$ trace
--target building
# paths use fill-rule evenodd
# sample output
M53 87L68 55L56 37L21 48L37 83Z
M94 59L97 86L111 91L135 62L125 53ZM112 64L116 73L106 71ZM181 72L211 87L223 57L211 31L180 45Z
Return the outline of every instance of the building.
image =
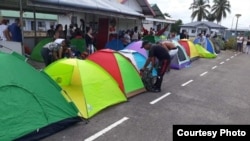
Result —
M235 32L236 30L234 29L227 29L225 32L225 36L224 34L225 39L228 39L232 37L235 37L236 33ZM237 34L238 35L243 34L245 36L250 36L250 30L248 29L237 29Z
M159 8L157 4L151 4L151 7L153 11L155 14L150 16L146 16L145 20L143 20L143 25L145 29L150 30L150 28L152 28L156 30L154 31L158 31L165 27L168 24L172 24L176 22L177 21L169 17L166 17ZM167 30L168 31L170 30L171 26L169 26ZM168 32L166 32L165 34L167 37Z
M224 35L225 31L227 28L218 24L212 22L204 21L198 21L196 22L189 23L182 25L181 26L180 32L184 31L183 30L187 31L187 32L190 38L191 37L195 37L200 33L204 32L206 36L208 33L208 35L212 35L216 33L218 34L216 35Z
M46 36L46 32L49 28L50 30L50 25L54 25L56 24L58 20L58 16L54 14L53 14L35 13L36 19L35 21L34 18L34 14L31 12L24 12L23 15L23 28L25 37L33 37L34 35L34 31L36 30L38 36ZM7 10L0 10L0 17L9 20L9 24L13 23L15 20L15 19L20 17L20 13L19 11ZM36 25L36 29L35 26L35 24ZM36 24L35 23L36 21Z

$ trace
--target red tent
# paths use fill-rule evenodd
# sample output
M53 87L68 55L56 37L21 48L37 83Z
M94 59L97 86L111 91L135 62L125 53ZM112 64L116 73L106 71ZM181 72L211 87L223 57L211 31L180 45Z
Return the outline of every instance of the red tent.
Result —
M116 80L119 85L120 89L129 97L134 96L132 95L138 94L145 91L145 89L139 74L137 70L134 66L130 61L130 60L125 57L121 54L115 51L108 49L105 49L98 51L93 54L90 55L87 59L91 60L98 64L103 68Z

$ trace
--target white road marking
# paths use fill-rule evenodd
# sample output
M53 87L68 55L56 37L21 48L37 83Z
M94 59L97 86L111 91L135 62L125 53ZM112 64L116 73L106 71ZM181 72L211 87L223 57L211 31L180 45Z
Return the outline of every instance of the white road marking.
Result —
M213 68L212 66L212 70L216 69L217 67L218 66L214 66Z
M112 124L100 131L84 140L85 141L92 141L96 139L109 131L117 126L121 124L130 118L126 117L123 117L123 118L116 122Z
M171 94L169 91L168 93L167 93L164 95L149 103L152 105L158 102Z
M207 74L209 72L205 72L201 74L199 75L202 76L203 76Z
M227 59L225 60L228 61L231 59L229 58Z
M220 63L221 65L225 63L226 62L222 62Z
M237 56L237 54L234 55Z
M231 56L232 60L234 57L235 56Z
M193 82L193 80L189 80L188 82L182 84L181 86L183 87Z

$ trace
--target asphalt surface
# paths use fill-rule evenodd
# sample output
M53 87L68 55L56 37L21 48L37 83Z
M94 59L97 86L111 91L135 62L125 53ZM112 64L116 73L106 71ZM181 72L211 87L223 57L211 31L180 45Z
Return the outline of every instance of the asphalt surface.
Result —
M224 51L215 59L199 59L193 62L190 67L180 70L171 70L164 78L164 82L162 86L162 92L158 93L151 93L147 92L136 96L132 98L127 102L108 108L90 119L88 123L82 122L46 138L42 141L83 141L94 135L96 141L171 141L172 139L173 125L180 124L249 124L250 120L250 79L248 75L250 72L250 55L242 54L235 55L236 53L229 51ZM122 121L114 127L106 131L107 127L122 119ZM163 95L162 99L153 104L149 104ZM101 131L101 135L95 134ZM189 81L189 85L185 82ZM186 85L182 86L185 83Z

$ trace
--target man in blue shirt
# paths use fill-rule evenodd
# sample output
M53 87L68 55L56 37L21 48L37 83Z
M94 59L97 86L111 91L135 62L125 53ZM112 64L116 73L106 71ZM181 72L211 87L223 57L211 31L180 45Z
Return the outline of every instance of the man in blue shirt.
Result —
M18 42L22 42L22 38L21 27L20 29L21 25L21 22L19 18L15 19L15 22L9 26L8 27L4 32L5 36L6 36L7 40L12 41Z

